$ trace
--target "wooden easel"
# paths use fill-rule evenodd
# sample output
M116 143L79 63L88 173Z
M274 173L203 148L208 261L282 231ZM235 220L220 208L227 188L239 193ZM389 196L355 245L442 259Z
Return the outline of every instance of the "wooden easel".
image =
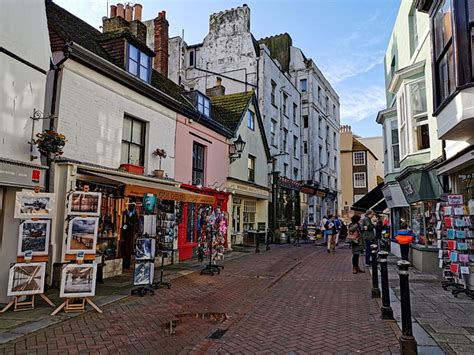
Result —
M85 312L85 308L86 304L90 304L94 310L100 313L104 312L88 297L76 297L74 298L68 298L57 308L50 315L55 315L64 309L65 313ZM75 260L77 264L82 264L84 260L95 260L95 254L85 254L83 259L78 259L76 254L65 254L65 260ZM90 186L86 185L82 188L84 192L89 192L89 187ZM80 216L84 218L88 216L86 216Z
M35 296L37 295L31 295L29 296L15 296L15 298L10 302L1 310L0 309L0 313L3 313L13 306L14 306L13 312L34 309L35 307ZM52 307L55 307L54 303L44 294L38 294L46 303ZM31 299L23 301L18 300L22 297L26 297Z

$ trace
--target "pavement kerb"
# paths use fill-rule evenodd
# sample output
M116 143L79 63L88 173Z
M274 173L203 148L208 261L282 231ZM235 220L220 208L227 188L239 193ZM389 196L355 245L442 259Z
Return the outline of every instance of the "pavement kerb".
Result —
M94 312L96 311L92 308L88 306L84 312L72 313L63 313L36 321L21 325L15 328L0 333L0 345L7 343L16 339L41 330L50 326L58 324L62 322L82 315L89 312ZM134 286L120 291L120 294L106 296L94 302L100 307L103 307L132 296L130 294ZM181 270L167 276L168 281L174 280L192 273L199 272L203 265L193 266L192 270ZM226 261L231 261L254 254L250 252L242 252L244 253L229 257Z

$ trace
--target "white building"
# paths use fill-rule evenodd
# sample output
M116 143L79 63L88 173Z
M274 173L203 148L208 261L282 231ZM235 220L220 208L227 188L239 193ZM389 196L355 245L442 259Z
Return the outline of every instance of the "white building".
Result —
M43 117L45 97L46 76L49 69L51 56L44 1L40 0L3 1L0 13L0 90L0 249L0 304L7 301L6 294L10 264L16 261L19 225L21 221L13 218L16 192L22 189L32 189L37 185L44 187L47 168L41 165L38 152L29 143L36 134L42 131L43 120L33 121L32 116ZM27 26L18 25L27 23Z

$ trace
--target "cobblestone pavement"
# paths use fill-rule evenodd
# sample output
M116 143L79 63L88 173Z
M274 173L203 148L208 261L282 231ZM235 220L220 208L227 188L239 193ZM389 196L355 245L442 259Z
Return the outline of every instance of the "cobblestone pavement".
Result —
M310 244L299 247L285 246L227 262L221 275L211 276L193 273L174 280L171 290L159 289L154 296L130 297L104 307L104 314L89 312L3 345L0 349L1 353L15 354L32 353L64 354L91 353L169 354L234 353L275 353L279 354L330 353L399 353L395 322L380 321L380 313L377 303L370 298L370 283L368 274L353 275L350 271L350 250L341 248L335 253L329 254L322 248Z

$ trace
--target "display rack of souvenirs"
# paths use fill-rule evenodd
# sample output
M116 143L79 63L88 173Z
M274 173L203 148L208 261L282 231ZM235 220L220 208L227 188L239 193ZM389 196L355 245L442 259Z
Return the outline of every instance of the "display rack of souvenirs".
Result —
M474 299L474 289L473 276L472 272L474 268L474 249L473 216L464 201L462 195L447 195L447 201L438 203L436 210L435 216L437 220L436 230L437 230L439 253L439 265L443 270L444 281L442 283L442 287L446 290L452 286L452 293L456 296L462 292Z
M201 232L200 235L198 249L198 258L203 262L204 257L208 257L209 261L208 265L201 271L201 274L209 274L213 276L216 271L219 275L220 271L225 266L218 265L218 261L222 261L224 256L225 242L228 224L226 214L224 213L218 208L214 210L210 207L208 207L201 212L200 219Z

